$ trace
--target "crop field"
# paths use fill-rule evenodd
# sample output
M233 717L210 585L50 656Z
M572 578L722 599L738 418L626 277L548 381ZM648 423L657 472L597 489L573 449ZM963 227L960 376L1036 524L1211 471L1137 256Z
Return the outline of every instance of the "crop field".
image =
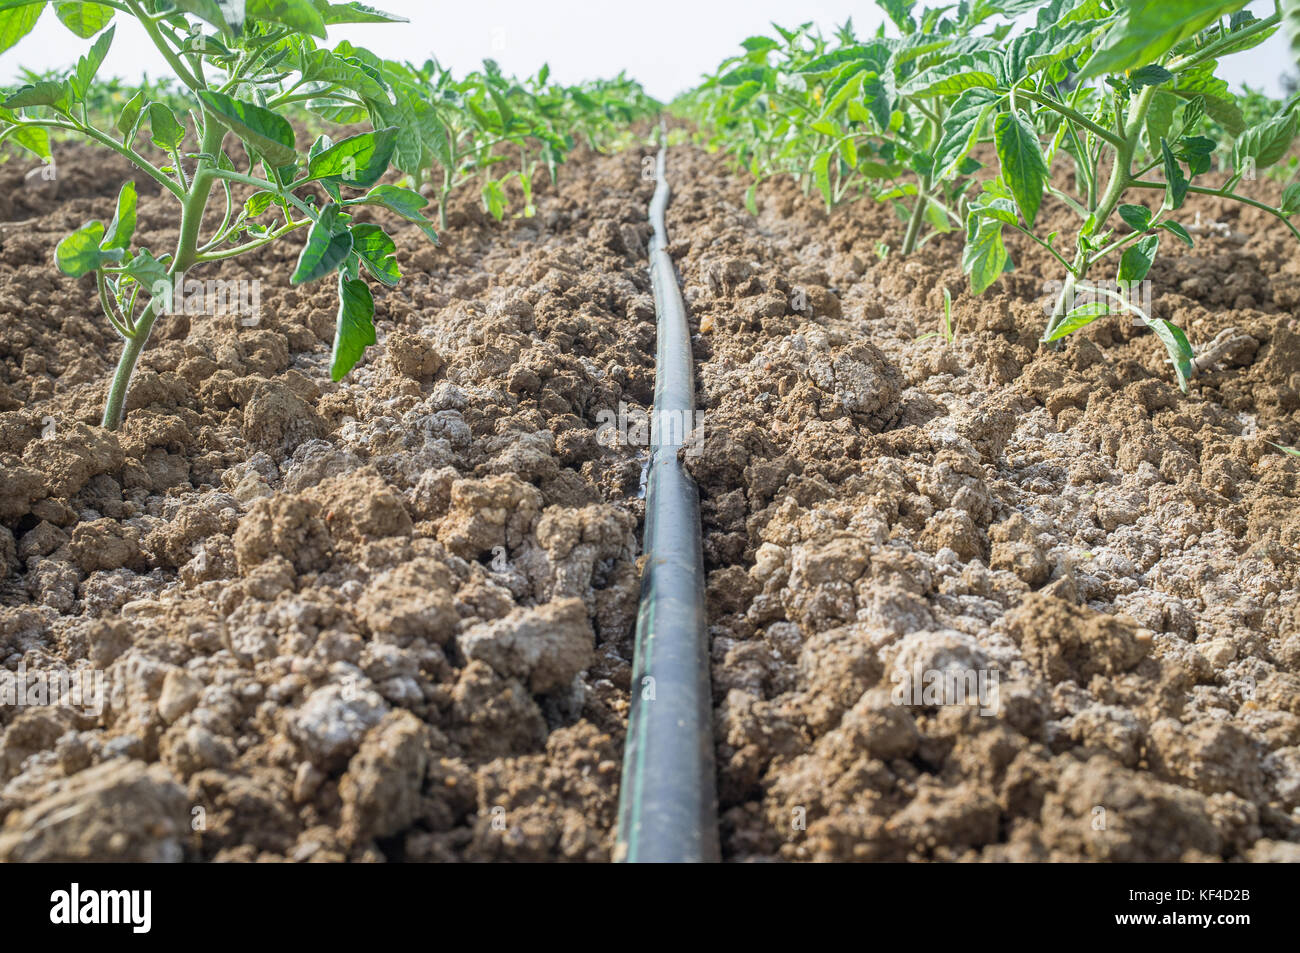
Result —
M467 70L440 61L437 30L354 2L312 0L0 2L0 861L1300 861L1300 97L1230 71L1270 44L1297 67L1300 4L1147 0L880 0L851 22L802 24L799 4L762 32L717 38L708 72L671 97L625 73L577 80L559 62L517 75L496 59ZM127 35L166 68L126 80L104 67ZM32 37L58 21L69 65L37 69ZM389 58L384 36L426 30L427 56ZM367 45L337 37L360 24Z

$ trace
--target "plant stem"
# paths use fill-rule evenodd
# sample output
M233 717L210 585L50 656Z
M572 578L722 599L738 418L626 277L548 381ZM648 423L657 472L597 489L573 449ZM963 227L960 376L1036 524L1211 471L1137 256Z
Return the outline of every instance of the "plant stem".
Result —
M1073 267L1069 270L1051 316L1041 338L1041 342L1046 344L1051 336L1070 311L1074 301L1074 294L1077 283L1086 276L1088 265L1086 253L1080 250L1076 256ZM1049 346L1058 345L1054 341Z
M1235 192L1194 185L1190 185L1187 191L1230 199L1256 208L1277 217L1291 232L1300 241L1300 230L1285 216L1278 210L1268 205ZM1165 183L1136 179L1130 183L1133 187L1146 189L1163 190L1167 189Z
M450 169L444 169L444 179L439 202L439 217L440 229L444 231L447 229L447 218L446 209L450 194L452 190L451 173Z
M157 314L157 304L162 299L155 297L146 306L135 325L134 333L127 339L112 380L102 422L103 428L114 431L120 429L124 414L126 397L130 380L139 356L146 343Z
M1105 190L1098 201L1093 216L1092 234L1103 233L1106 222L1115 209L1127 188L1133 183L1132 159L1154 88L1147 86L1131 105L1127 123L1121 123L1125 133L1123 137L1112 134L1105 138L1114 145L1115 155L1110 177ZM1073 300L1074 289L1079 281L1084 279L1092 262L1081 241L1074 261L1041 339L1045 344L1067 315Z
M1276 12L1270 16L1259 20L1244 29L1221 37L1195 52L1167 63L1165 68L1171 72L1178 73L1191 68L1207 60L1217 58L1221 50L1230 45L1234 45L1242 40L1272 29L1281 21L1281 14Z
M195 256L195 264L206 263L236 257L252 250L262 247L283 236L302 227L312 224L311 218L297 221L292 221L260 238L217 252L200 253Z
M193 91L205 88L205 84L191 73L164 37L153 19L145 13L139 3L134 0L126 0L127 7L144 28L150 39L166 60L178 77Z
M199 228L214 179L211 166L224 138L224 129L204 110L200 154L189 190L182 201L182 220L174 258L168 273L170 278L182 273L195 261ZM139 356L147 342L159 312L160 296L155 296L145 307L126 341L109 389L102 424L106 429L114 431L120 429L124 414L128 388Z
M915 250L921 227L928 204L928 199L925 195L928 191L928 184L924 179L917 196L915 205L910 216L901 251L902 255L909 255Z
M1081 127L1086 129L1118 148L1122 141L1121 137L1117 133L1094 122L1083 114L1045 94L1039 92L1031 88L1018 88L1017 95L1031 100L1052 109Z
M168 177L132 148L119 143L95 127L75 121L67 122L39 119L15 120L4 132L27 126L37 126L81 133L106 146L125 158L179 198L183 198L183 193L177 183Z

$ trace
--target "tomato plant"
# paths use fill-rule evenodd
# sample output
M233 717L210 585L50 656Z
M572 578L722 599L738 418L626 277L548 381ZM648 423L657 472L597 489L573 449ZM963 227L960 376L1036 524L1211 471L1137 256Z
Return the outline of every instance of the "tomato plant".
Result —
M113 3L57 3L54 12L78 37L95 40L68 76L29 83L6 97L0 107L0 139L10 139L49 161L51 132L79 135L118 154L176 201L177 243L172 251L157 254L135 242L137 192L134 180L122 184L111 222L89 221L57 244L55 264L74 279L93 274L102 311L125 344L107 396L102 424L111 430L120 427L131 376L156 320L172 306L172 292L192 269L254 252L302 228L307 238L290 280L295 284L336 276L338 309L330 376L340 380L375 340L373 295L362 272L389 286L400 280L393 241L380 226L353 221L357 206L382 206L434 233L420 211L427 201L415 191L377 184L403 138L395 108L369 110L389 122L336 142L323 134L303 153L285 113L300 102L339 122L365 118L368 106L395 99L369 53L342 43L332 51L318 46L330 24L399 20L362 4L301 0L123 0ZM166 102L142 88L117 110L111 126L100 124L91 108L92 83L113 41L117 13L135 18L169 65L175 81ZM11 46L34 28L47 3L6 0L0 4L0 49ZM203 236L204 213L215 198L225 210L215 230ZM241 205L231 193L236 184L255 190Z

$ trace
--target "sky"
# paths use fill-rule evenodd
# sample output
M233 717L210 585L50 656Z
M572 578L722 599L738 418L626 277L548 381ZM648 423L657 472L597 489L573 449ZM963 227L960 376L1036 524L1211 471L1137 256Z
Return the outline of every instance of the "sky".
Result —
M699 76L736 51L741 40L756 33L769 32L772 20L785 25L814 20L827 34L851 16L860 36L879 23L884 15L867 0L563 0L367 0L371 5L408 18L409 24L351 25L330 28L330 43L343 39L375 49L387 58L420 62L432 55L459 74L476 68L485 57L495 58L507 73L526 75L548 62L556 81L569 83L615 75L623 69L657 98L665 101L696 84ZM67 30L48 7L32 34L0 56L0 83L15 83L20 68L70 68L89 45ZM1223 60L1220 74L1236 87L1244 82L1279 96L1281 73L1293 70L1280 33L1255 50ZM143 71L155 76L165 73L165 64L137 24L120 23L102 74L137 80ZM1267 16L1274 9L1271 0L1258 0L1248 6L1258 16Z

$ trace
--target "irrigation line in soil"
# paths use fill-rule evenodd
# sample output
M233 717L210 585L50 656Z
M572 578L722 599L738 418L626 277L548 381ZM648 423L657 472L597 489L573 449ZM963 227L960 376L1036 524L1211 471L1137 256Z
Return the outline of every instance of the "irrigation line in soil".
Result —
M711 862L719 859L707 630L698 490L677 456L688 428L667 426L667 421L695 421L693 361L685 309L667 244L664 216L670 193L665 174L665 149L661 147L656 160L656 189L649 209L653 230L649 255L657 324L654 415L665 424L652 428L644 539L645 560L637 622L630 713L620 793L616 859L627 862Z

